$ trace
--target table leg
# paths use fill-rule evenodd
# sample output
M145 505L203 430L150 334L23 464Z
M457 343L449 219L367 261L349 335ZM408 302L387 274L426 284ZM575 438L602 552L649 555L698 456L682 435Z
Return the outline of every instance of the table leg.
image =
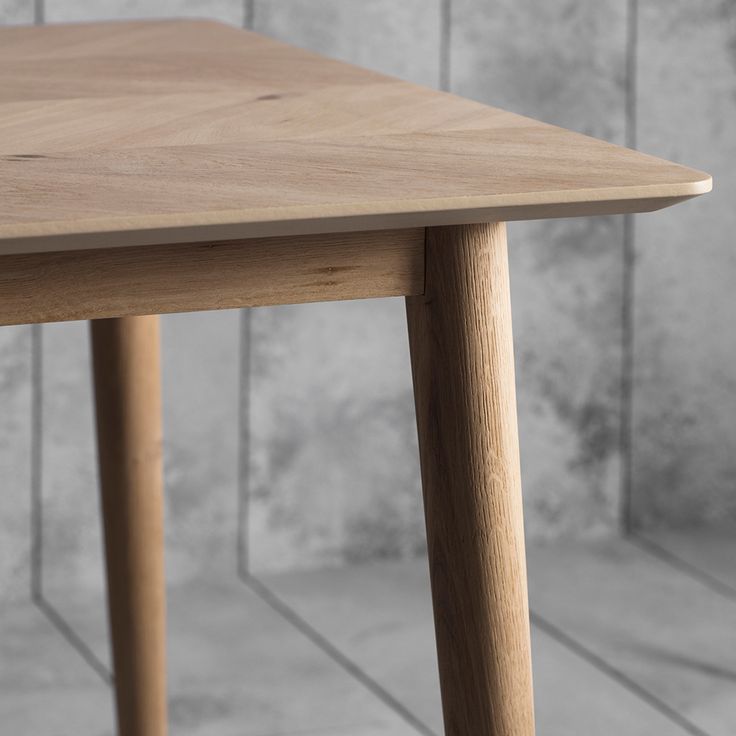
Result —
M111 628L119 736L162 736L166 735L165 622L165 584L163 560L163 517L159 340L158 316L96 320L90 323L96 400L98 448L106 555L109 617Z
M406 299L419 438L431 581L446 736L532 736L534 728L529 626L518 442L507 250L504 224L427 228L425 295Z

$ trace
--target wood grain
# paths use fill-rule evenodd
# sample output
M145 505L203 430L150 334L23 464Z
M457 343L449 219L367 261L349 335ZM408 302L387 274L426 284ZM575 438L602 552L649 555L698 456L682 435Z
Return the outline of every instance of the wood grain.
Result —
M106 556L109 616L111 629L119 736L165 736L167 712L165 649L165 596L163 514L162 446L158 316L92 321L91 330L97 421L98 448Z
M424 287L424 233L423 229L286 238L272 238L214 243L27 254L0 256L0 324L60 321L332 300L421 294Z
M652 210L710 190L711 182L706 174L497 109L324 58L245 31L205 21L165 21L0 29L0 253L124 246L360 230Z
M435 228L427 231L426 294L406 299L419 438L430 569L446 736L532 736L534 729L529 628L507 251L504 224Z

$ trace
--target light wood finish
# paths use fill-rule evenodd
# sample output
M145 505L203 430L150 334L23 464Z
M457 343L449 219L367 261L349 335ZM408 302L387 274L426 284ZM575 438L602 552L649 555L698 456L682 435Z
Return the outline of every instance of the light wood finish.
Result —
M91 323L102 506L104 523L109 611L112 641L119 736L166 736L165 617L165 584L163 558L162 446L158 317L148 316L95 321Z
M532 736L534 728L529 629L507 252L504 224L436 228L427 231L426 294L406 299L420 449L429 557L446 736Z
M203 244L179 244L152 248L144 246L118 249L21 254L0 257L0 324L57 321L319 301L421 294L424 287L424 229L261 239Z
M706 174L506 112L327 59L241 30L205 21L165 21L0 29L0 253L215 240L650 210L708 191L712 182Z
M371 296L408 295L407 303L446 736L531 736L534 730L505 226L466 223L654 210L706 192L712 187L709 175L513 114L334 61L234 28L205 21L164 21L0 29L0 324L109 317L92 323L102 494L120 736L164 736L166 728L160 397L157 318L132 315Z

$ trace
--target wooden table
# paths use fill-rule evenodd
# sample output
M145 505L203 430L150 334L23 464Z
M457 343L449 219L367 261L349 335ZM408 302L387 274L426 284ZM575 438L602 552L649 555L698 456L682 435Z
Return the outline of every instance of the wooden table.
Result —
M330 60L247 32L210 22L170 21L0 29L0 324L90 319L94 364L99 452L119 730L121 736L162 736L166 731L165 632L158 313L399 295L406 296L444 716L447 736L531 736L534 723L505 220L652 211L709 191L712 180L702 173L506 112Z

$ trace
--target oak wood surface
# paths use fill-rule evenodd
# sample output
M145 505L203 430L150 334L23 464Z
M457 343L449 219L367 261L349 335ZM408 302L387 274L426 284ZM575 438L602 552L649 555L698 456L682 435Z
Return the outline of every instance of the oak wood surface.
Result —
M91 332L97 419L98 449L106 557L109 617L112 642L119 736L166 736L165 596L163 518L162 443L158 316L146 316L92 321Z
M146 246L115 249L0 255L0 324L44 322L322 301L421 294L424 287L424 229L407 230L308 236L293 238L271 238L203 244L178 244L151 248Z
M446 736L532 736L534 728L529 626L507 252L504 224L433 228L427 231L426 294L406 299L423 484L429 562Z
M711 187L709 175L497 109L324 58L245 31L206 21L148 21L0 29L0 253L139 245L489 221L650 210L705 192Z

